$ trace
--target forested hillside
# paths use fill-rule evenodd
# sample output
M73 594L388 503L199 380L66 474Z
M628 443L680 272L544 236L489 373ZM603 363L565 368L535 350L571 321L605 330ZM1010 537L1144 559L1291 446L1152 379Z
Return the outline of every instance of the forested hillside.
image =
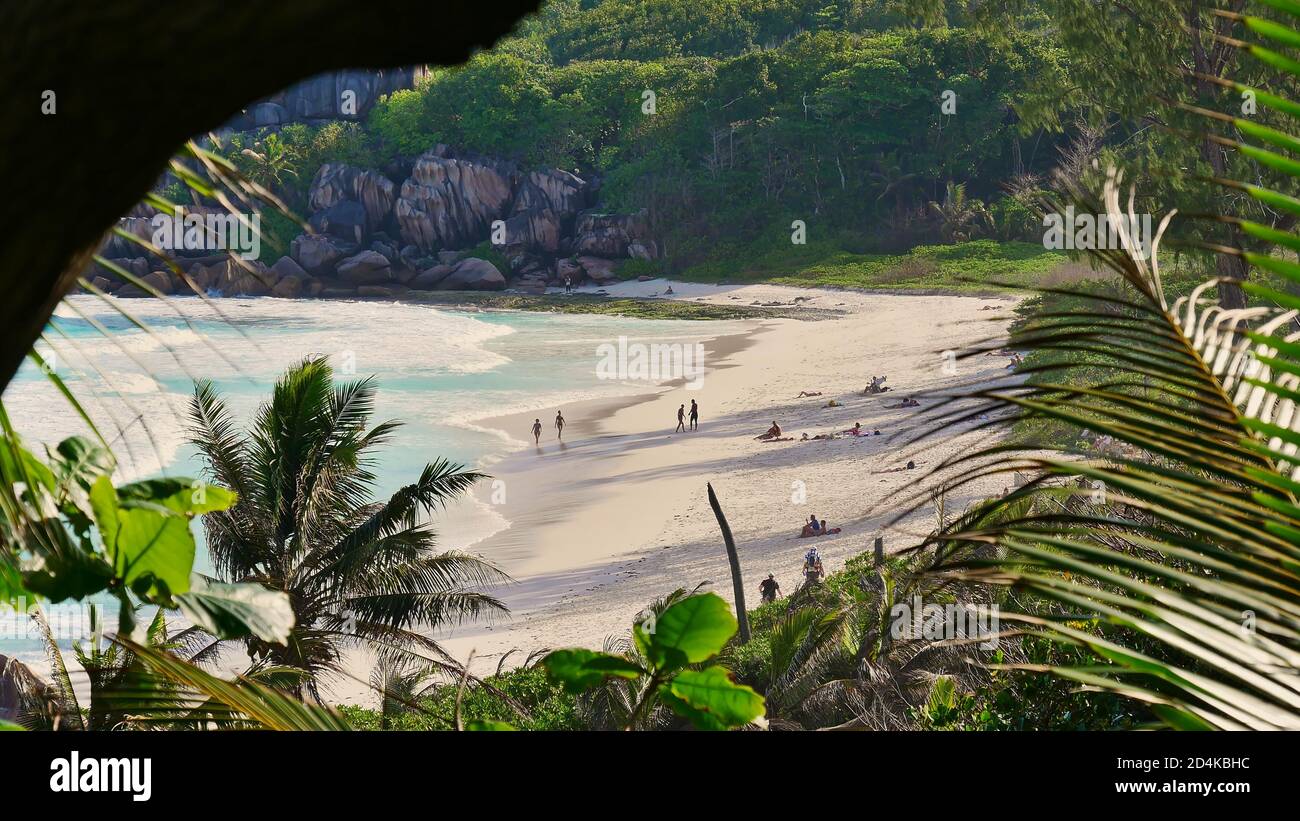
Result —
M592 181L600 207L622 212L644 211L668 266L677 272L715 259L732 244L790 248L791 221L805 221L809 247L832 251L895 253L912 247L980 238L1038 240L1042 228L1005 190L1019 179L1049 171L1059 160L1060 133L1021 133L1015 103L1029 88L1063 72L1061 55L1046 36L1023 31L983 34L960 26L921 29L877 2L810 0L554 0L509 39L460 68L436 71L412 88L380 100L363 123L294 124L277 131L234 134L231 154L251 174L286 195L290 205L303 210L309 184L322 162L343 162L364 168L401 168L436 144L514 162L524 169L556 166Z

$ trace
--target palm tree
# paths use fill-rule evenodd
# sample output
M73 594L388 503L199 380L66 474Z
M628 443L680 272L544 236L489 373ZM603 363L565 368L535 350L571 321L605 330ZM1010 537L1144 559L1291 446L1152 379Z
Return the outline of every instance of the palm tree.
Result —
M954 183L950 182L946 185L943 203L932 201L928 203L928 208L932 215L939 221L940 231L945 241L952 243L962 242L973 238L980 229L992 230L992 219L982 201L966 197L965 183Z
M1016 380L955 391L928 411L939 425L985 418L984 427L1048 421L1091 432L1085 443L1105 437L1105 447L1079 446L1074 439L1013 438L939 463L950 487L1013 471L1034 478L981 510L1018 510L977 527L965 519L941 530L928 541L944 549L993 545L1003 556L978 560L942 556L935 570L1027 593L1033 606L1000 617L1023 626L1027 634L1090 650L1097 663L1089 666L1035 665L1028 668L1138 700L1171 727L1198 729L1300 729L1300 407L1300 347L1293 329L1300 298L1258 284L1241 283L1263 305L1223 310L1211 298L1218 280L1210 280L1170 303L1159 273L1159 231L1148 263L1133 237L1124 236L1125 249L1092 252L1124 277L1127 289L1053 293L1074 305L1042 311L1001 340L962 353L963 358L1005 346L1030 353ZM1252 264L1291 282L1300 282L1300 266L1281 257L1234 249ZM1122 229L1121 175L1111 167L1105 186L1105 210ZM1248 234L1294 249L1300 240L1248 220L1232 220ZM1300 202L1262 186L1241 186L1250 197L1300 213ZM1282 167L1273 151L1231 143L1273 168ZM1077 379L1083 359L1102 378ZM1260 134L1251 123L1233 121L1245 134ZM1080 208L1089 207L1084 191L1071 191Z
M1049 293L1057 303L1012 330L1009 347L1031 353L1019 371L1025 380L959 390L930 410L939 424L984 418L984 426L1052 423L1106 437L1106 448L1078 448L1071 441L1015 438L940 463L950 485L1015 471L1035 478L983 510L1019 509L990 525L960 521L930 539L937 546L995 546L1002 558L939 562L939 570L1034 595L1044 605L1002 615L1035 635L1088 651L1098 662L1090 666L1036 665L1030 668L1143 702L1170 727L1200 729L1300 729L1300 390L1300 340L1294 330L1300 298L1260 282L1212 279L1173 300L1168 297L1159 270L1159 240L1174 214L1163 219L1146 255L1125 226L1136 224L1132 190L1121 207L1121 175L1111 167L1104 186L1104 210L1120 228L1123 248L1091 252L1125 279L1126 289ZM1296 136L1237 116L1184 104L1183 108L1206 119L1206 144L1242 153L1261 173L1247 184L1219 177L1211 181L1264 211L1298 216ZM1300 248L1297 235L1250 219L1209 214L1267 250L1185 243L1259 268L1293 288L1300 280L1300 266L1286 258ZM1283 23L1238 14L1228 15L1250 35L1288 48L1296 41L1297 9L1266 1ZM1294 116L1300 107L1287 97L1207 75L1196 75L1279 116ZM1262 43L1226 41L1295 82L1296 64ZM1217 306L1208 293L1243 290L1257 304L1239 308L1234 297ZM1079 207L1098 212L1084 190L1067 180L1063 188ZM1080 381L1081 360L1101 377ZM1011 411L998 420L989 411ZM1079 618L1090 613L1097 627Z
M434 639L420 632L506 612L503 604L480 589L509 578L479 558L452 552L434 553L435 532L419 518L464 493L483 476L442 460L426 466L416 482L400 489L384 502L373 501L373 449L387 442L399 424L391 421L366 429L374 407L375 387L370 379L335 385L332 370L324 358L311 358L289 369L276 385L270 400L259 409L251 431L239 431L211 383L197 383L191 403L192 439L205 461L205 476L238 492L237 504L218 515L205 517L208 548L217 571L226 579L252 580L288 594L297 620L287 647L252 639L243 640L253 661L308 670L305 690L318 699L318 674L340 671L341 650L350 645L363 646L386 658L456 666Z
M285 142L276 134L270 134L265 139L258 142L254 148L244 148L240 153L241 157L248 158L245 164L247 177L254 182L274 191L282 187L285 176L297 176L298 153L293 147Z

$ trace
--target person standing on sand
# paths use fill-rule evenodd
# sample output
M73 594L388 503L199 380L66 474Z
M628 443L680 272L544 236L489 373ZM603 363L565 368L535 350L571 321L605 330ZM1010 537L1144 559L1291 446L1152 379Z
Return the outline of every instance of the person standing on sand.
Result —
M691 408L689 413L690 427L691 430L698 430L698 422L699 410L696 402L693 398L691 402Z
M566 275L564 280L565 290L566 295L571 294L572 290L572 282L570 276Z
M769 574L765 580L760 583L761 601L764 603L774 602L779 595L780 591L779 585L774 578L774 574Z
M685 407L682 403L677 412L677 425L675 432L685 432Z
M539 446L540 444L540 435L542 431L542 427L539 418L535 420L532 430L535 438L535 444Z
M557 431L557 439L562 439L563 429L565 425L565 421L560 411L557 411L557 415L554 423Z

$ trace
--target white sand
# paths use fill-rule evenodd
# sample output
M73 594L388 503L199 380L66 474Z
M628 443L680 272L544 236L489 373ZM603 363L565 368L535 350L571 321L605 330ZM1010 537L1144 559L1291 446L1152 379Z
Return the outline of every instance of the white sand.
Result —
M675 298L741 304L804 301L807 306L850 312L841 318L812 322L786 319L753 321L750 334L715 341L701 390L650 386L643 400L632 404L591 403L564 409L572 425L563 448L555 443L551 407L493 422L523 440L535 415L545 424L541 449L530 446L491 466L490 473L505 482L508 503L499 508L512 527L475 548L495 556L518 583L499 591L513 612L503 624L458 628L443 645L462 661L473 651L475 673L491 672L502 653L519 647L509 666L534 649L568 646L599 647L606 636L623 634L643 606L674 589L704 583L731 602L732 584L718 526L707 500L706 481L714 486L738 542L748 605L757 604L757 584L771 571L787 595L800 584L801 555L815 542L831 573L883 535L887 552L910 546L935 523L929 503L889 530L882 529L899 507L867 515L868 508L891 492L917 487L927 469L978 440L953 429L919 455L904 444L916 409L887 409L911 391L938 389L962 380L1005 376L1006 358L993 356L960 361L956 375L944 372L942 350L957 350L1005 330L1014 300L969 297L880 295L771 286L674 285ZM700 431L674 434L676 408L694 398L702 409ZM883 436L800 442L800 435L842 431L858 422ZM814 540L795 538L811 512L844 532ZM608 287L613 296L661 295L667 284L659 280ZM950 513L1003 488L987 481L946 502ZM775 420L797 441L766 443L753 440ZM891 391L870 397L861 393L872 375L885 374ZM902 466L915 456L918 470L875 473ZM822 391L821 397L796 399L801 390ZM824 408L832 398L842 407Z
M637 400L584 403L563 409L570 423L563 449L555 443L551 406L490 422L523 442L535 415L545 424L541 449L527 446L488 468L506 487L506 503L496 507L512 526L472 549L495 559L517 582L496 591L510 607L511 617L492 626L467 625L441 637L445 648L462 661L474 653L473 672L490 673L504 652L518 648L506 666L520 663L529 651L566 646L598 647L607 636L625 634L634 616L650 602L677 588L704 584L732 602L731 576L717 523L707 501L706 482L712 482L737 540L749 607L758 602L758 583L771 571L787 595L799 585L802 554L815 543L832 573L882 535L890 553L912 545L935 525L929 504L885 530L900 508L896 503L868 515L867 511L892 492L918 488L929 467L979 442L966 424L921 447L905 445L917 409L888 409L910 393L1006 375L1007 358L989 355L960 361L956 375L944 372L942 350L958 350L1006 330L1015 301L1009 298L882 295L774 286L722 286L673 283L674 298L726 304L795 303L825 311L834 318L816 321L783 319L746 322L749 332L711 342L701 389L649 384ZM377 699L366 684L373 664L366 653L349 654L347 675L330 681L325 690L333 701L373 704ZM676 408L695 399L702 409L700 431L674 434ZM946 501L950 514L1003 488L992 479ZM801 525L813 512L844 532L815 539L797 539ZM610 296L663 296L666 281L609 286ZM885 435L802 442L798 437L846 430L856 422ZM754 441L775 420L795 441L768 443ZM861 393L873 375L888 375L889 392L870 397ZM232 673L246 666L242 653L231 651L225 665ZM884 473L903 464L916 457L919 469ZM820 397L795 399L801 390L822 391ZM841 407L823 407L833 398Z

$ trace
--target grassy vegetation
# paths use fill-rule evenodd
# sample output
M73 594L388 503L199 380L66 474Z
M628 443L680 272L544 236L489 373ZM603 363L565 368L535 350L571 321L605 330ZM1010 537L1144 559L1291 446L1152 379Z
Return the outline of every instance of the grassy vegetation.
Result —
M1069 259L1063 252L1045 250L1041 244L1014 241L1006 242L985 239L950 245L920 246L904 254L892 255L857 252L833 241L796 246L788 242L721 249L713 261L691 266L675 276L685 281L747 283L764 282L788 285L977 293L1024 289L1101 274Z
M502 721L524 730L562 730L583 728L576 714L575 698L549 682L544 671L536 666L507 671L488 679L491 685L514 700L529 713L529 718L523 719L501 698L483 687L467 687L461 706L461 722L482 721ZM417 709L402 709L390 715L390 730L451 730L455 728L455 706L458 687L452 683L434 688L418 700ZM344 706L340 709L354 728L368 730L382 729L383 717L379 711L355 706Z
M816 319L829 318L826 311L814 311L793 306L787 307L713 304L682 300L660 299L610 298L592 295L536 295L444 291L440 292L412 292L404 301L460 307L476 307L493 310L517 310L577 314L594 314L646 319L708 320L782 317Z

